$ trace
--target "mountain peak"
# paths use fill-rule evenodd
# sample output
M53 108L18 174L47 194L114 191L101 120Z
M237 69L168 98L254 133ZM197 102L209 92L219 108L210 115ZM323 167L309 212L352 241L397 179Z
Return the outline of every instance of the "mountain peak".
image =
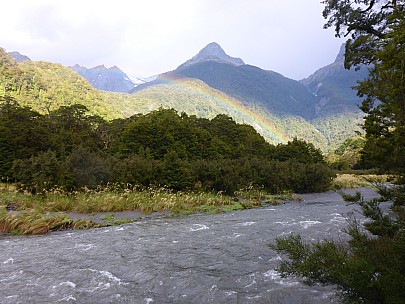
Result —
M229 56L225 52L217 42L211 42L206 46L196 55L178 67L178 69L184 68L188 66L202 62L213 61L237 66L245 64L242 59Z
M96 66L90 69L98 70L100 70L104 71L109 69L103 64Z
M14 51L12 52L8 52L9 55L14 58L17 62L29 61L31 60L28 56L18 53L20 52Z
M218 43L214 42L211 42L200 51L198 55L203 56L211 56L224 57L228 56Z
M106 91L117 92L122 92L126 93L130 91L134 86L134 84L124 72L119 68L115 66L108 68L103 64L90 68L83 67L77 64L76 64L70 68L86 79L95 88Z
M345 47L345 43L343 43L340 48L339 52L335 60L335 64L336 63L344 62L345 56L345 51L346 53Z
M108 69L111 71L120 73L124 73L120 68L115 65L112 67Z
M76 64L73 66L69 66L67 67L75 71L78 70L86 69L86 68L79 65L80 64Z

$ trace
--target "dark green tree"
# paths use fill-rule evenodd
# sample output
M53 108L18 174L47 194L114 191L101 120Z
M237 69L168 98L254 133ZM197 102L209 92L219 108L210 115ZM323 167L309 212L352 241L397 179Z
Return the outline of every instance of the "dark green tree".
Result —
M170 151L165 155L163 164L159 173L159 181L161 185L169 188L175 190L189 190L194 186L190 170L185 161L181 161L176 152L174 151Z
M325 163L325 161L321 151L315 147L312 143L308 143L302 140L297 140L299 139L295 138L286 144L279 144L276 148L274 154L274 158L281 161L284 161L293 159L298 162L303 163Z
M8 102L4 104L0 104L0 177L5 178L7 177L12 178L13 174L11 170L14 160L28 158L38 153L38 152L47 151L50 146L49 140L49 131L47 127L41 123L41 115L25 107L21 107L16 104Z
M88 147L76 147L66 159L65 185L63 185L67 190L78 189L82 187L95 188L101 185L106 185L111 181L113 174L113 167L114 161L112 157L101 151L92 151L92 149Z
M387 33L384 40L375 54L376 61L373 68L370 73L369 77L358 86L359 95L366 97L362 104L361 108L367 115L365 121L364 128L366 132L366 144L363 152L362 159L371 166L376 166L385 169L399 171L405 171L405 60L405 11L395 13L396 14L391 27L391 31ZM379 161L384 158L384 162Z
M18 189L27 190L34 194L39 193L59 187L64 183L63 179L63 175L66 174L62 163L58 160L54 151L40 152L37 156L33 156L27 159L19 159L14 161L13 168L14 175L18 182Z
M52 149L58 152L59 155L64 154L69 155L76 147L85 146L95 150L102 149L109 144L108 138L103 137L103 128L101 128L105 123L100 117L92 115L86 107L82 105L72 105L74 106L62 107L43 117L51 135Z
M367 114L363 128L366 133L366 142L362 158L363 163L369 167L381 167L385 169L405 170L405 145L404 141L405 123L405 53L404 38L405 26L404 22L405 6L405 1L401 0L330 0L321 2L325 4L323 14L328 20L324 27L335 26L336 36L348 36L352 37L346 42L345 68L358 67L362 64L369 64L370 73L368 78L360 83L358 87L358 95L365 98L360 108ZM383 158L384 162L378 161Z
M324 28L334 27L336 37L351 37L346 42L345 65L346 68L363 64L374 64L376 61L376 52L380 47L380 43L386 39L386 35L392 31L392 25L402 18L397 14L403 12L404 8L404 0L325 0L321 2L325 5L323 15L327 22L324 26Z

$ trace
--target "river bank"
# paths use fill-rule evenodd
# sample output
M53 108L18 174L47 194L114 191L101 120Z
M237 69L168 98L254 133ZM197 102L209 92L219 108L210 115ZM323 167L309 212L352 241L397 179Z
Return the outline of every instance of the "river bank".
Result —
M286 203L281 205L215 214L193 214L176 218L168 217L130 223L116 227L106 227L98 229L61 231L45 235L31 236L6 236L0 239L0 269L2 273L0 302L5 304L20 303L190 303L236 303L315 304L340 303L331 287L305 286L298 279L281 277L274 269L281 258L267 246L277 237L297 232L307 241L329 238L344 240L346 236L344 231L347 226L346 215L358 209L356 205L347 205L335 191L325 193L300 195L301 203ZM369 188L359 188L363 195L370 198L377 193Z
M119 225L132 222L170 216L184 215L194 213L218 213L260 207L264 204L278 204L280 199L293 199L293 195L288 193L280 196L269 195L259 190L239 191L236 197L227 196L220 193L192 192L174 192L164 188L160 189L136 189L121 191L114 191L107 189L100 191L88 191L84 193L69 193L51 192L44 195L32 195L15 191L6 191L0 192L0 232L16 235L27 234L43 234L52 231L72 229L85 229Z
M0 190L0 233L13 235L42 234L59 230L96 228L121 225L127 223L164 217L198 213L220 213L230 211L264 207L290 201L298 201L312 194L297 195L290 193L286 193L279 195L270 195L260 190L251 188L236 192L234 196L227 196L220 193L192 192L173 192L165 188L133 189L124 189L106 188L81 192L67 193L56 191L35 195L19 192L11 185L4 186ZM366 179L347 174L338 176L334 182L333 189L339 189L346 186L351 187L370 186L370 175ZM329 195L334 195L334 200L339 200L341 196L335 191L330 191Z

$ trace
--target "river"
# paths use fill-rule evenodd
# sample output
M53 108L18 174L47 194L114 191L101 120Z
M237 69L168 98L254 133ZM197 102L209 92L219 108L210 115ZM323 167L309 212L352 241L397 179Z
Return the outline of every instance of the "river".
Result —
M290 202L277 206L211 215L198 214L179 218L164 218L138 222L116 227L79 231L61 231L42 236L19 237L3 236L0 240L0 303L165 303L278 303L282 304L317 303L340 303L331 287L309 287L302 284L299 279L292 278L284 279L273 269L282 258L267 246L276 237L298 232L307 240L337 239L345 238L344 229L347 225L346 216L355 209L354 205L347 206L336 192L301 195L302 202ZM361 189L366 198L374 196L375 192L368 189Z

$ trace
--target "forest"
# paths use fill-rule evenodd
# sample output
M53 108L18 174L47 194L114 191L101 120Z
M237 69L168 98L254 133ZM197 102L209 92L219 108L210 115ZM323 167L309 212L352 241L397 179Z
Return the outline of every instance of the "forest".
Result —
M271 193L279 193L284 191L303 192L323 191L327 189L335 174L327 165L321 152L311 144L297 139L275 146L270 144L250 126L236 123L232 118L225 115L218 115L211 120L176 112L172 109L160 109L147 114L138 114L125 119L119 119L108 121L99 116L93 115L84 105L74 105L51 111L47 114L40 114L27 107L22 107L14 102L5 102L0 107L0 174L2 181L15 183L19 189L34 193L40 193L57 188L67 191L77 191L85 188L92 189L110 184L116 184L124 187L128 185L165 187L175 191L199 190L221 192L231 195L240 189L248 187L260 188Z

